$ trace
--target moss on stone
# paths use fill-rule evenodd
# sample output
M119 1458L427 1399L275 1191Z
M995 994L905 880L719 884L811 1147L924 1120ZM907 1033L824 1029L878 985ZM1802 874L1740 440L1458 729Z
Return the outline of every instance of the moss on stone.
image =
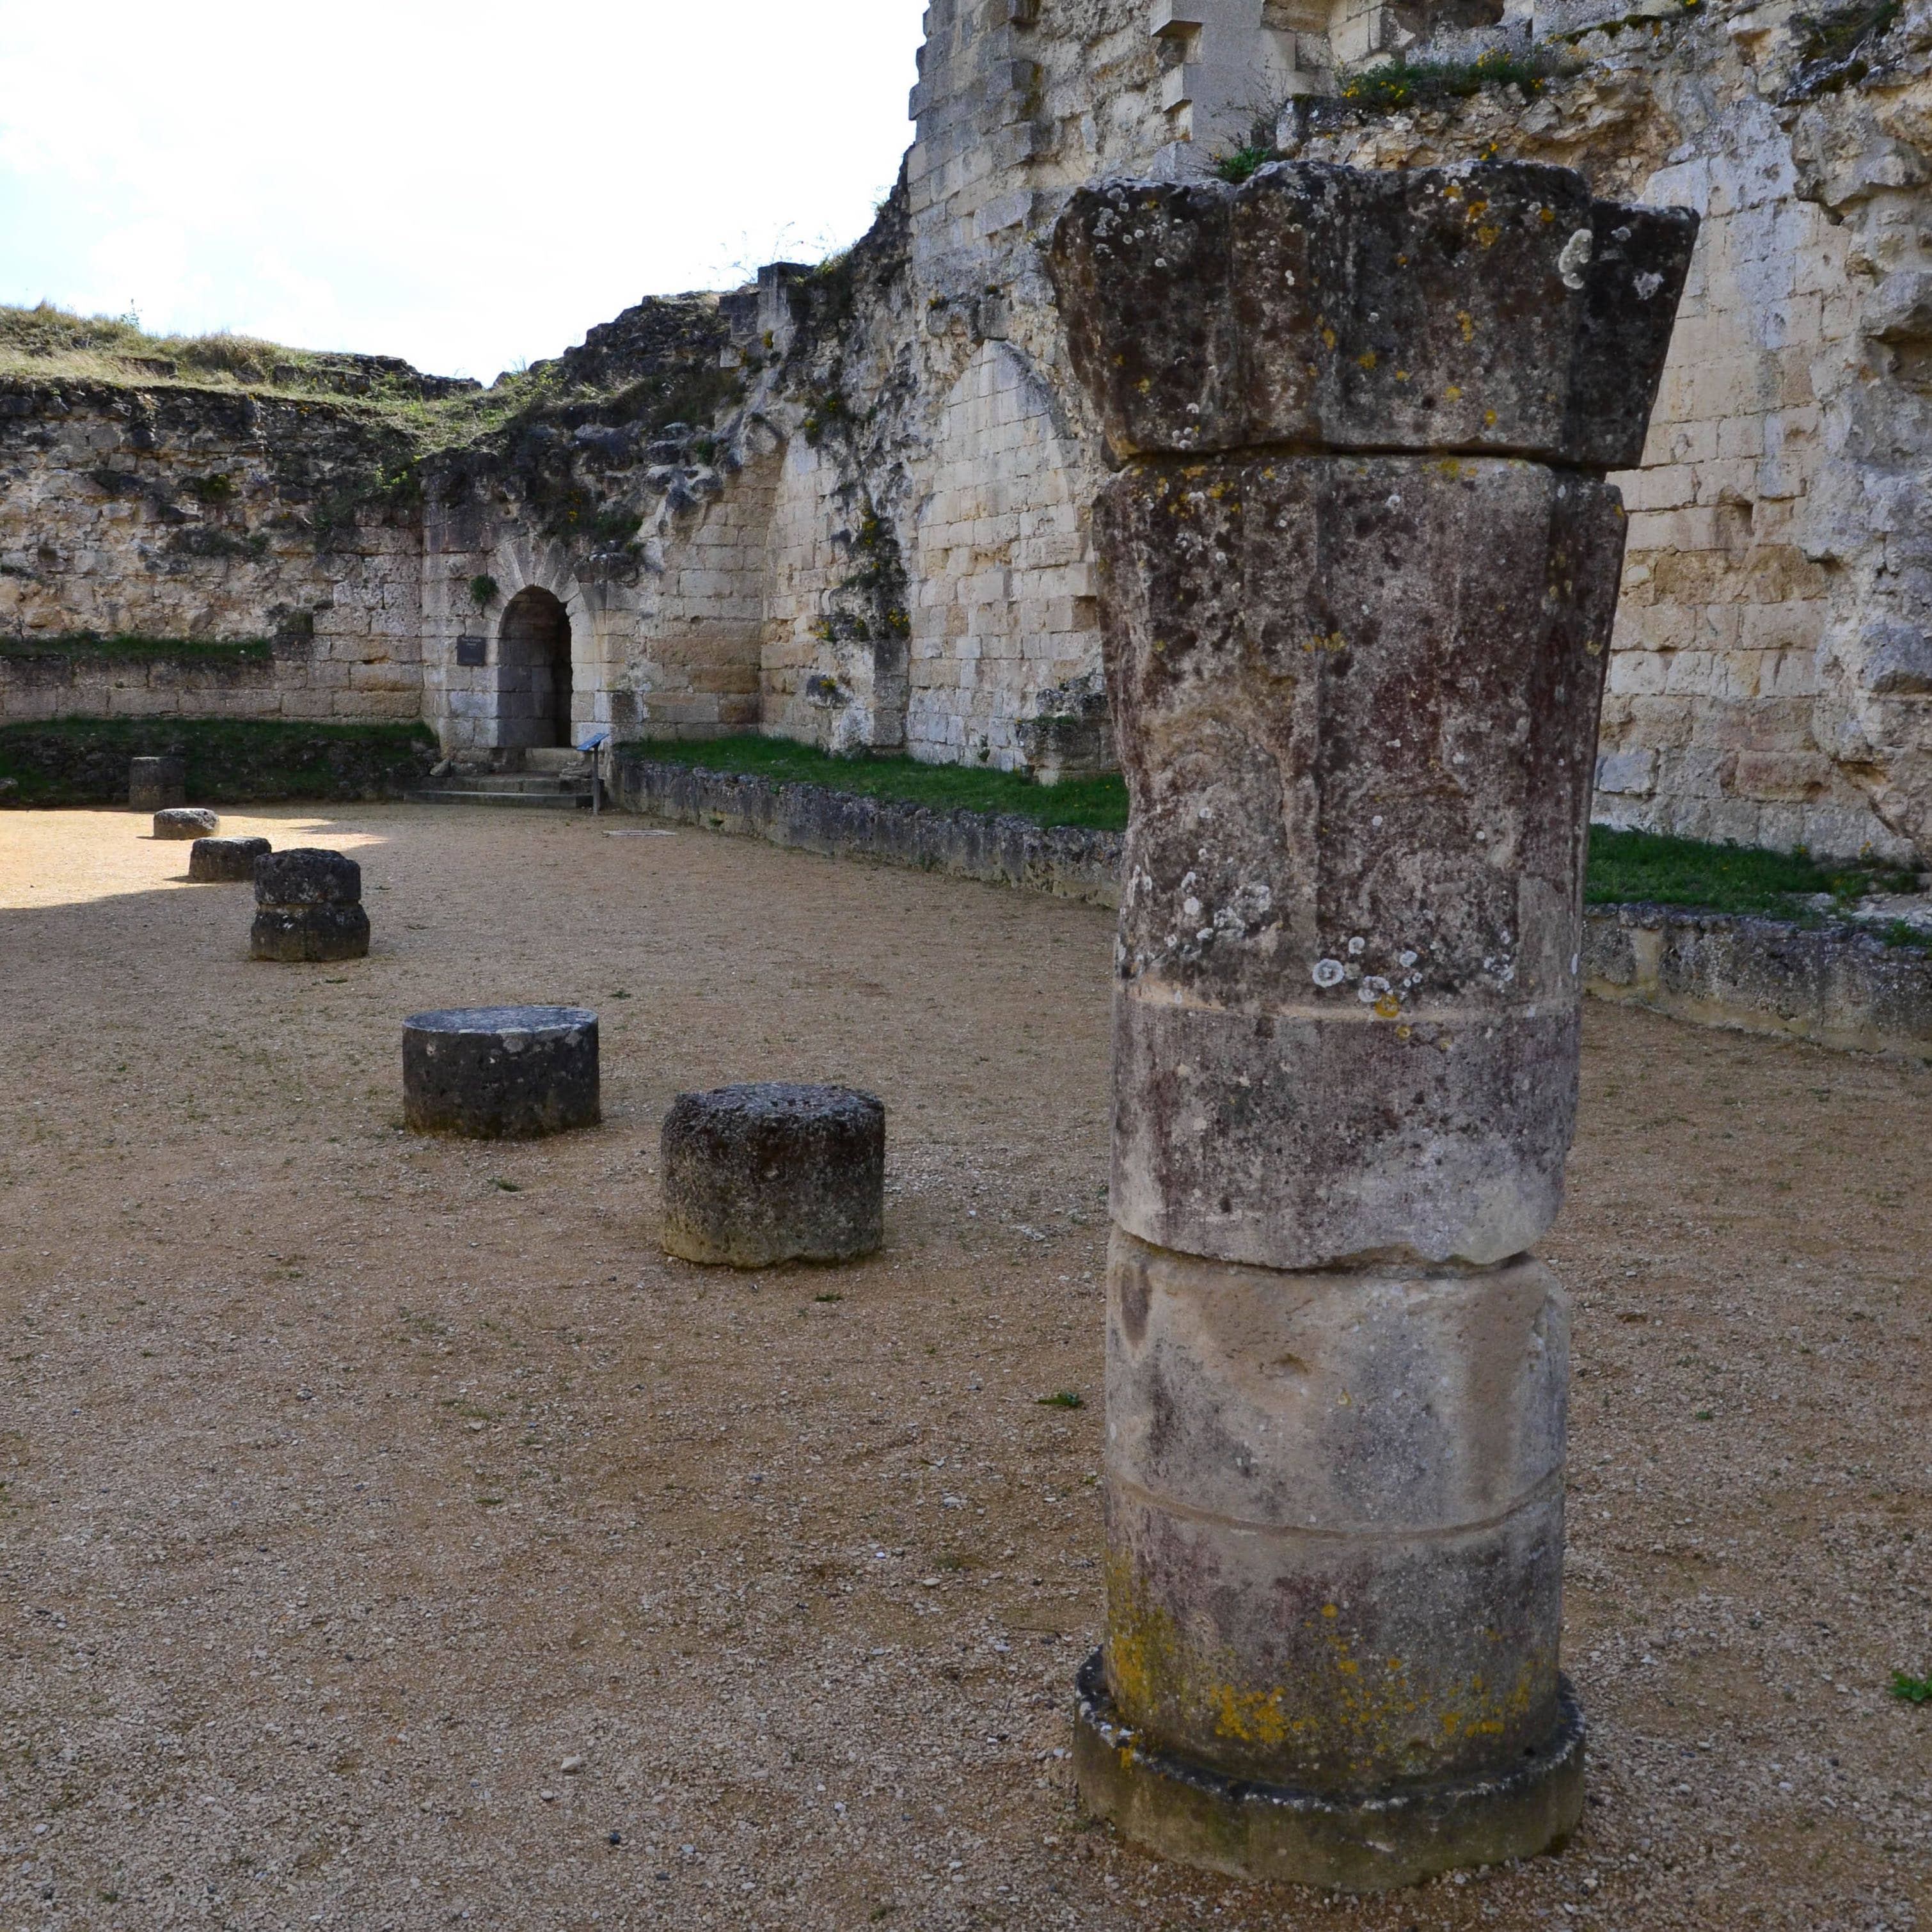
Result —
M371 724L304 724L277 721L73 718L0 726L0 805L21 807L86 806L126 803L129 759L138 756L178 756L184 760L190 799L218 804L370 799L398 794L421 782L438 754L434 735L420 722Z
M171 638L132 634L108 635L86 631L55 635L0 638L0 658L27 659L79 657L147 663L160 662L194 665L268 663L273 653L270 640L262 638L223 640Z

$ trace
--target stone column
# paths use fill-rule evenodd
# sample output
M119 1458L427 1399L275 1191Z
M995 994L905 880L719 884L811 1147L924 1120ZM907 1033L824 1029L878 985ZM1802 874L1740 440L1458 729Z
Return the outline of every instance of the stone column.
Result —
M1599 706L1624 544L1624 512L1603 472L1637 462L1696 230L1692 215L1600 203L1570 171L1490 164L1390 174L1281 164L1240 187L1113 183L1081 190L1060 221L1051 258L1074 364L1120 467L1095 506L1110 693L1132 806L1117 957L1112 1241L1107 1333L1107 1640L1082 1676L1076 1759L1087 1803L1157 1850L1224 1870L1365 1890L1544 1849L1571 1829L1582 1807L1582 1718L1558 1669L1568 1304L1531 1248L1556 1214L1576 1109L1582 878Z

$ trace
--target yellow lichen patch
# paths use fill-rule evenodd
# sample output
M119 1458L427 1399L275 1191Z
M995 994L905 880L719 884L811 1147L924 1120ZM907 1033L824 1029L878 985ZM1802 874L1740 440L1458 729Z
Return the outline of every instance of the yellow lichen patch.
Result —
M1497 412L1492 407L1486 410L1483 418L1485 427L1494 428L1498 418Z
M1376 352L1372 350L1366 352L1357 359L1358 366L1366 370L1372 370L1377 365L1377 358Z
M1151 377L1143 377L1136 386L1138 393L1145 395L1150 392L1152 386Z
M1472 316L1468 311L1458 311L1456 320L1461 330L1463 340L1466 344L1472 341L1474 332L1474 325Z
M1337 340L1336 333L1332 327L1324 326L1321 332L1323 342L1325 346L1332 350L1336 347Z
M1556 217L1554 210L1548 208L1544 208L1540 211L1540 219L1544 224L1551 224L1555 221Z
M1477 228L1477 237L1480 244L1486 248L1492 247L1499 238L1501 230L1493 224L1482 224Z
M1373 1010L1380 1017L1386 1019L1398 1018L1400 1010L1400 1001L1394 993L1384 994L1374 1002Z
M1147 1604L1126 1556L1114 1552L1107 1560L1108 1627L1106 1646L1108 1682L1114 1697L1130 1718L1142 1721L1156 1706L1160 1681L1169 1675L1175 1647L1171 1621Z
M1333 653L1339 652L1346 648L1346 640L1342 634L1338 631L1328 634L1317 634L1304 644L1304 651L1321 650Z
M1450 402L1460 401L1463 392L1460 386L1452 384L1446 386L1444 392L1445 398Z
M1410 379L1409 372L1398 368L1394 373L1394 380L1399 382L1407 382Z
M1232 1686L1223 1684L1207 1687L1206 1700L1216 1714L1216 1727L1219 1734L1264 1748L1280 1744L1294 1730L1306 1729L1310 1719L1289 1720L1280 1710L1283 1691L1278 1688L1265 1694L1237 1691Z

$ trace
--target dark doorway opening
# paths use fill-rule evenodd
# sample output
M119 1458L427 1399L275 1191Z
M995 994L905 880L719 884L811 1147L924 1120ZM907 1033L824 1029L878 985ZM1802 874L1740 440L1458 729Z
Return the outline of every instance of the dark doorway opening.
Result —
M571 625L565 605L549 591L532 586L513 597L504 610L500 631L498 744L505 748L567 746L572 743L572 674Z

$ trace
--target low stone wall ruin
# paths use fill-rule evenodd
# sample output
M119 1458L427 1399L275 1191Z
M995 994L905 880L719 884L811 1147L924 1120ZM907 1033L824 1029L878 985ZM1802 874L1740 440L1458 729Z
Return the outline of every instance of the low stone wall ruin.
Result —
M1932 1060L1932 952L1918 946L1888 946L1869 932L1840 922L1808 928L1784 920L1636 904L1592 908L1586 916L1583 966L1586 992L1597 998L1644 1007L1696 1024L1787 1037L1835 1048Z
M1642 905L1588 908L1583 950L1585 991L1596 998L1646 1007L1684 1021L1802 1040L1833 1048L1932 1060L1932 950L1891 945L1842 922L1812 928L1784 921ZM1116 832L1040 826L1014 815L937 810L903 801L856 796L812 785L628 757L620 758L610 795L622 809L672 823L765 840L788 848L891 865L1048 893L1111 910L1118 908L1124 838Z
M904 801L859 796L802 782L785 782L641 758L621 757L611 788L614 801L627 810L676 823L766 840L776 844L832 856L851 857L1037 891L1109 908L1118 906L1123 838L1117 832L1074 827L1044 827L1016 815L938 810Z

